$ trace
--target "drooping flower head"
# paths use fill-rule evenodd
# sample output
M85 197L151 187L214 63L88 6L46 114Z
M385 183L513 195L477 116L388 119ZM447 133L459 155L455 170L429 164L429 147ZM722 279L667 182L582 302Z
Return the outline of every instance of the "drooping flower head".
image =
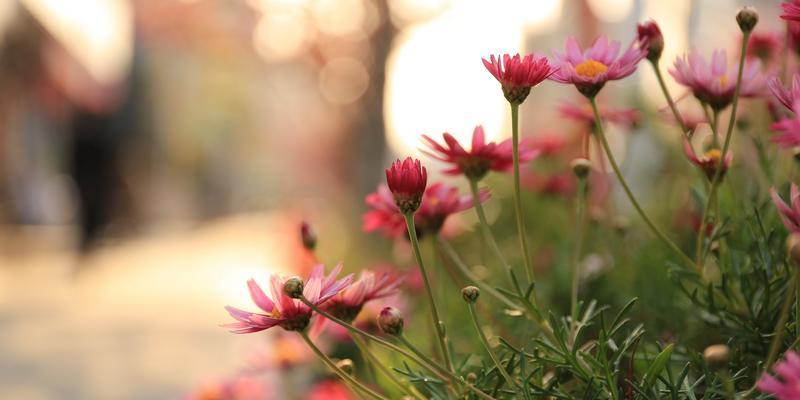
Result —
M634 126L640 121L640 115L637 109L613 109L602 107L599 109L602 120L604 121L630 127ZM562 103L558 108L559 113L563 116L567 118L582 122L590 126L594 126L595 120L592 109L586 105L580 105L572 103Z
M459 195L457 188L438 182L428 187L421 201L420 207L414 215L414 219L418 234L438 233L449 215L471 208L473 204L470 195ZM365 200L370 209L363 217L363 230L369 232L380 230L387 236L395 238L403 235L406 231L405 220L400 210L394 201L391 193L386 185L379 185L377 191L368 195ZM486 201L489 197L488 191L481 191L481 200Z
M780 17L785 20L792 21L800 21L800 1L794 0L782 3L781 6L783 9L783 13Z
M781 50L781 39L777 33L773 32L753 32L749 37L746 52L746 57L759 59L763 64L769 64Z
M800 399L800 356L793 351L788 351L785 356L785 360L776 364L773 369L776 375L771 375L765 372L757 384L758 389L763 393L771 394L778 400L793 400Z
M703 103L707 104L717 111L724 109L732 102L736 85L738 67L727 69L727 59L725 50L714 50L710 65L695 49L687 56L676 58L673 69L669 71L676 81L690 89L695 97ZM740 97L754 97L760 94L764 84L763 78L760 74L760 60L751 60L745 63L741 84Z
M770 195L778 211L784 226L792 233L800 233L800 191L795 183L791 183L790 190L789 203L784 202L774 187L770 189Z
M393 196L395 203L404 214L413 213L419 208L420 202L427 184L427 173L426 168L422 166L419 160L408 157L404 161L397 160L385 171L387 184Z
M492 142L486 143L483 127L479 125L474 128L471 145L471 149L467 151L450 133L443 133L444 144L440 144L425 134L421 136L431 151L422 149L422 152L434 158L452 165L443 172L449 175L464 174L467 178L478 180L484 177L490 170L497 171L509 171L513 164L512 145L511 138L498 143ZM520 162L530 161L537 156L538 152L528 146L524 141L519 148Z
M637 25L637 43L639 48L647 50L646 58L651 61L657 61L660 59L664 46L664 39L658 24L652 19Z
M273 274L270 281L271 296L267 296L258 284L252 279L247 282L250 295L255 304L267 314L247 312L231 306L224 307L237 322L221 326L227 328L233 333L239 334L256 332L279 326L288 331L303 331L308 325L313 311L300 300L289 297L284 290L284 283L291 277L283 277ZM318 264L312 271L302 291L304 297L311 303L315 305L322 304L350 285L352 280L352 274L338 280L336 279L342 268L341 264L337 265L328 276L324 276L324 265Z
M485 67L500 83L505 97L511 104L521 104L529 94L531 89L546 79L553 73L553 69L548 60L545 56L534 54L529 54L523 57L518 54L512 56L508 54L504 54L499 56L491 55L488 60L484 58L482 60Z
M708 149L701 157L696 154L688 140L684 137L683 142L685 154L689 160L704 172L709 181L713 180L717 172L717 169L721 167L720 178L723 178L732 161L732 154L729 152L726 156L724 162L721 162L722 156L722 151L717 148Z
M619 58L620 42L610 40L604 35L598 38L590 48L582 51L576 39L571 36L566 43L566 50L564 54L554 53L555 60L553 64L559 68L549 79L566 84L574 84L578 90L588 98L593 98L609 80L619 80L632 74L636 69L637 64L647 55L647 49L640 47L635 40Z
M769 88L776 99L788 109L792 112L795 101L800 100L800 73L795 73L792 78L791 86L787 87L784 87L777 76L770 78L767 83Z

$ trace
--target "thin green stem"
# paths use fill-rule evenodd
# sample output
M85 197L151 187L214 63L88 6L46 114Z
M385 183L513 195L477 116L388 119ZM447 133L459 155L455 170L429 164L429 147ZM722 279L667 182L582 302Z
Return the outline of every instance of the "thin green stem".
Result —
M785 326L789 316L791 307L797 291L797 287L800 286L800 274L796 274L791 284L787 289L785 298L781 310L778 321L775 328L775 332L769 348L769 353L764 365L765 370L769 370L769 369L777 358L783 338L785 330Z
M726 396L730 400L735 400L736 398L735 391L735 387L733 381L727 371L723 370L719 375L722 381Z
M575 246L573 250L573 265L571 291L571 315L573 330L575 329L578 317L578 295L580 279L580 263L584 236L586 228L585 213L585 209L587 189L587 183L585 178L579 178L578 195L576 201L576 220L577 228Z
M447 255L460 271L474 284L481 288L481 290L485 291L510 308L516 310L522 310L521 306L515 303L507 297L495 289L490 285L484 282L472 273L449 242L437 235L436 239Z
M496 400L495 398L487 394L473 385L465 381L461 378L450 372L447 372L448 376L455 382L459 382L465 386L469 389L479 397L486 400ZM396 336L398 340L416 355L423 360L427 362L433 362L415 346L401 333L400 335Z
M528 283L535 283L535 278L531 263L531 257L529 253L528 244L521 199L520 179L519 144L519 104L510 103L511 107L512 131L512 146L515 204L515 209L518 235L524 263Z
M702 215L707 216L713 200L717 193L724 168L723 167L730 146L733 129L735 125L743 73L745 61L747 43L749 38L750 32L744 32L742 42L741 53L738 68L736 84L732 101L732 107L730 117L720 158L719 163L711 183L708 200L704 208ZM705 230L706 222L704 218L700 223L699 235L703 235ZM701 268L704 256L702 253L696 268Z
M597 132L604 150L611 165L620 183L632 204L640 216L655 235L672 249L688 266L693 266L694 262L671 240L652 222L639 204L632 192L623 176L617 163L612 153L606 137L595 98L590 98L592 109L594 114L597 127Z
M306 332L300 332L301 336L307 344L318 357L332 370L344 381L356 390L366 394L375 399L386 400L386 398L366 386L345 372L340 368L323 352L311 341Z
M657 60L650 62L653 68L656 75L657 80L662 91L673 114L673 115L681 130L683 135L688 138L689 137L689 133L684 121L671 96L663 78L658 61Z
M489 355L495 366L507 383L510 388L512 388L518 397L523 398L516 383L509 375L506 370L497 358L492 350L490 345L481 327L475 310L474 303L468 303L469 312L475 328L486 351Z
M440 317L430 284L427 272L425 268L420 249L418 238L416 232L413 213L409 213L404 215L409 236L411 240L412 249L422 276L428 299L431 311L431 315L437 336L440 349L447 368L450 372L454 371L447 344L446 334L443 321Z
M469 183L473 201L473 205L479 220L481 229L484 239L500 262L504 267L511 268L510 264L508 263L499 246L492 232L487 220L480 197L478 186L478 181L475 179L469 179Z
M412 386L408 385L402 381L393 373L388 368L371 350L368 345L359 335L351 334L352 339L356 344L360 351L370 363L378 368L384 376L386 376L393 384L399 388L406 394L420 400L425 400Z
M715 148L719 148L719 119L720 113L718 110L714 110L712 118L712 125L711 125L713 136L713 144Z

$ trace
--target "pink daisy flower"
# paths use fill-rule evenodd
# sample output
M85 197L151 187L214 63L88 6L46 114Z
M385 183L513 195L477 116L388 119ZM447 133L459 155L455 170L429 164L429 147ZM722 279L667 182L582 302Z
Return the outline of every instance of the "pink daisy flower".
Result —
M221 326L227 328L233 333L241 334L257 332L277 326L289 331L303 331L309 323L313 311L299 299L293 299L284 293L283 286L288 277L283 277L273 274L270 281L271 297L266 295L259 285L251 278L247 283L252 301L267 314L247 312L231 306L224 307L237 322ZM337 265L328 276L324 276L324 265L318 264L312 271L304 286L303 295L310 302L315 305L320 305L334 296L349 286L352 280L352 274L340 280L336 280L337 275L342 271L342 264Z
M725 50L715 50L712 55L711 65L694 49L688 56L676 58L673 69L669 71L676 81L690 89L697 99L718 111L722 110L732 102L737 80L738 67L728 70ZM740 93L740 97L754 97L760 94L763 87L764 81L759 72L761 64L759 60L752 60L745 63L742 79Z
M564 54L554 53L555 59L554 65L558 67L557 71L550 76L551 80L567 84L574 84L579 91L587 97L592 98L600 91L607 81L622 79L632 74L636 69L637 64L647 55L647 49L639 46L634 41L622 55L618 57L620 49L620 41L611 41L604 35L598 38L589 49L582 51L576 39L570 36L566 43L566 50Z
M757 384L759 391L775 396L779 400L793 400L800 399L800 356L793 351L788 351L785 356L785 360L775 365L773 370L776 374L775 376L764 373Z
M601 118L605 121L631 127L636 125L640 119L640 115L637 109L611 109L601 107L600 112ZM577 105L572 103L562 103L558 108L559 113L564 117L585 123L592 126L595 122L594 115L590 107Z
M775 188L770 188L770 195L778 211L784 225L791 233L800 233L800 191L796 184L792 183L790 189L789 204L783 201Z
M530 92L531 88L536 86L550 76L553 72L553 68L551 67L547 58L541 55L531 54L522 57L518 54L511 56L509 54L497 55L491 55L489 59L482 59L484 65L489 72L500 82L504 95L509 102L516 104L522 104Z
M714 177L720 164L722 153L720 149L714 148L707 151L700 157L696 154L688 140L684 137L683 141L684 151L688 159L705 173L710 182ZM722 168L721 177L723 177L730 166L733 157L730 152L726 155L725 160L722 164Z
M485 176L490 170L499 171L509 171L513 165L512 144L511 138L498 143L492 142L486 143L484 129L478 124L473 132L470 151L465 150L451 134L447 133L443 134L444 145L439 143L426 135L421 135L431 151L423 149L422 152L436 159L451 164L450 168L444 170L444 174L453 175L464 174L467 178L479 180ZM539 153L523 143L519 148L520 161L524 162L534 159Z
M440 183L435 183L426 189L419 208L414 216L418 234L435 233L439 231L449 215L468 209L472 206L471 195L459 195L457 188ZM369 232L381 230L385 236L395 238L403 236L406 231L405 219L392 199L391 193L385 185L379 185L377 191L368 195L365 200L370 209L363 215L363 230ZM484 190L481 194L481 202L486 201L489 197L489 192Z
M768 86L775 98L789 110L793 110L793 106L796 100L800 100L800 74L795 73L792 78L792 82L790 87L784 87L777 76L771 78L767 81Z
M781 18L790 21L800 21L800 1L794 0L793 1L781 3L781 7L783 8L783 14L781 14Z
M781 134L772 137L771 141L784 148L792 148L800 146L800 117L796 117L792 118L786 118L772 124L771 129Z

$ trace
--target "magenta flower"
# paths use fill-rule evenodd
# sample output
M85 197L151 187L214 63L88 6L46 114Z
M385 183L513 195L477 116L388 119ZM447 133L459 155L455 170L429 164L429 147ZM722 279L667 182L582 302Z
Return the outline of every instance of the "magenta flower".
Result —
M267 296L256 282L252 279L247 282L251 297L256 305L263 310L266 314L248 312L229 306L224 307L237 322L221 326L227 328L233 333L241 334L257 332L277 326L290 331L303 331L308 325L313 311L300 300L291 298L284 293L283 286L288 277L283 277L273 274L270 281L271 296ZM315 305L322 304L349 286L352 280L352 274L336 281L336 277L341 272L342 264L337 265L328 276L324 276L324 265L318 264L312 271L304 286L303 295L309 302Z
M777 54L781 51L781 39L777 33L773 32L752 32L749 37L746 53L746 57L760 59L762 62L767 63Z
M531 88L536 86L547 78L553 73L553 69L545 56L534 54L529 54L522 58L519 54L512 56L508 54L498 55L499 56L491 55L489 59L482 59L484 65L489 72L500 82L504 95L508 101L514 104L522 104L530 92Z
M660 57L663 51L664 45L664 38L658 25L654 20L650 20L637 25L637 43L639 48L647 50L646 58L651 61L657 61Z
M637 64L647 55L647 49L643 49L634 42L629 47L619 58L620 42L616 41L609 42L608 38L604 35L598 38L589 49L582 51L575 38L571 37L566 41L566 50L564 54L555 53L555 64L559 69L549 78L555 81L567 84L574 84L581 93L590 98L595 97L608 80L619 80L632 74L636 69Z
M781 3L781 7L783 8L783 13L780 17L783 19L790 21L800 21L800 1L792 0L793 1Z
M773 369L777 376L768 375L768 373L764 373L757 384L759 391L775 396L777 400L793 400L800 399L800 356L793 351L788 351L785 356L785 360L775 365Z
M722 156L721 149L713 148L707 151L701 157L696 154L688 140L685 138L683 139L684 151L689 160L704 172L709 181L713 180L719 166ZM729 168L733 157L730 151L726 156L722 166L720 178L724 177L725 173Z
M470 151L465 150L451 134L447 133L443 134L444 145L439 143L426 135L421 135L431 151L422 150L422 152L434 158L453 165L443 172L450 175L464 174L467 178L479 180L491 170L498 171L509 171L513 165L512 146L511 138L498 143L492 142L486 143L484 129L478 124L473 133ZM539 154L524 143L519 148L520 161L525 162L535 158Z
M631 127L636 125L639 121L640 115L638 111L634 109L611 109L601 107L599 111L602 119L608 122ZM559 113L564 117L585 123L591 126L596 122L591 107L577 105L572 103L562 103L558 108Z
M784 148L792 148L800 145L800 117L796 116L792 118L786 118L772 124L771 129L781 134L772 137L771 141ZM795 108L796 113L800 112L800 104L797 104Z
M796 100L800 100L800 74L795 73L792 78L792 82L790 87L784 87L777 76L771 78L767 81L768 86L775 98L789 110L794 110L793 106Z
M415 224L419 234L432 233L438 233L449 215L471 208L473 204L470 195L459 195L457 188L440 183L434 183L425 192L419 208L414 216ZM377 191L368 195L365 201L371 209L363 215L363 230L367 232L382 230L385 236L394 238L402 236L406 230L405 221L402 214L392 198L391 193L385 185L379 185ZM489 192L485 190L480 193L482 203L489 199Z
M669 71L676 81L690 89L695 97L702 102L710 106L718 112L728 106L732 101L735 89L738 71L738 67L728 70L725 50L715 50L712 55L711 65L694 49L688 56L676 59L673 69ZM754 97L760 94L764 83L763 77L759 74L760 66L760 60L752 60L745 63L742 79L740 93L740 97Z
M415 212L418 208L427 184L427 173L426 168L422 166L419 160L408 157L401 162L398 158L385 172L387 184L393 196L395 203L404 214Z
M800 191L796 184L792 183L790 189L789 204L783 201L775 188L770 188L770 195L778 211L784 225L791 233L800 233Z

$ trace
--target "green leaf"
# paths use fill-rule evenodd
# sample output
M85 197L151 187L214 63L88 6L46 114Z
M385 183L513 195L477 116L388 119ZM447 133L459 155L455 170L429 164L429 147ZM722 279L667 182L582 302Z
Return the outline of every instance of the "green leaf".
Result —
M658 354L646 372L643 378L643 388L648 389L656 382L656 378L659 376L666 366L670 358L674 348L674 344L670 344Z

